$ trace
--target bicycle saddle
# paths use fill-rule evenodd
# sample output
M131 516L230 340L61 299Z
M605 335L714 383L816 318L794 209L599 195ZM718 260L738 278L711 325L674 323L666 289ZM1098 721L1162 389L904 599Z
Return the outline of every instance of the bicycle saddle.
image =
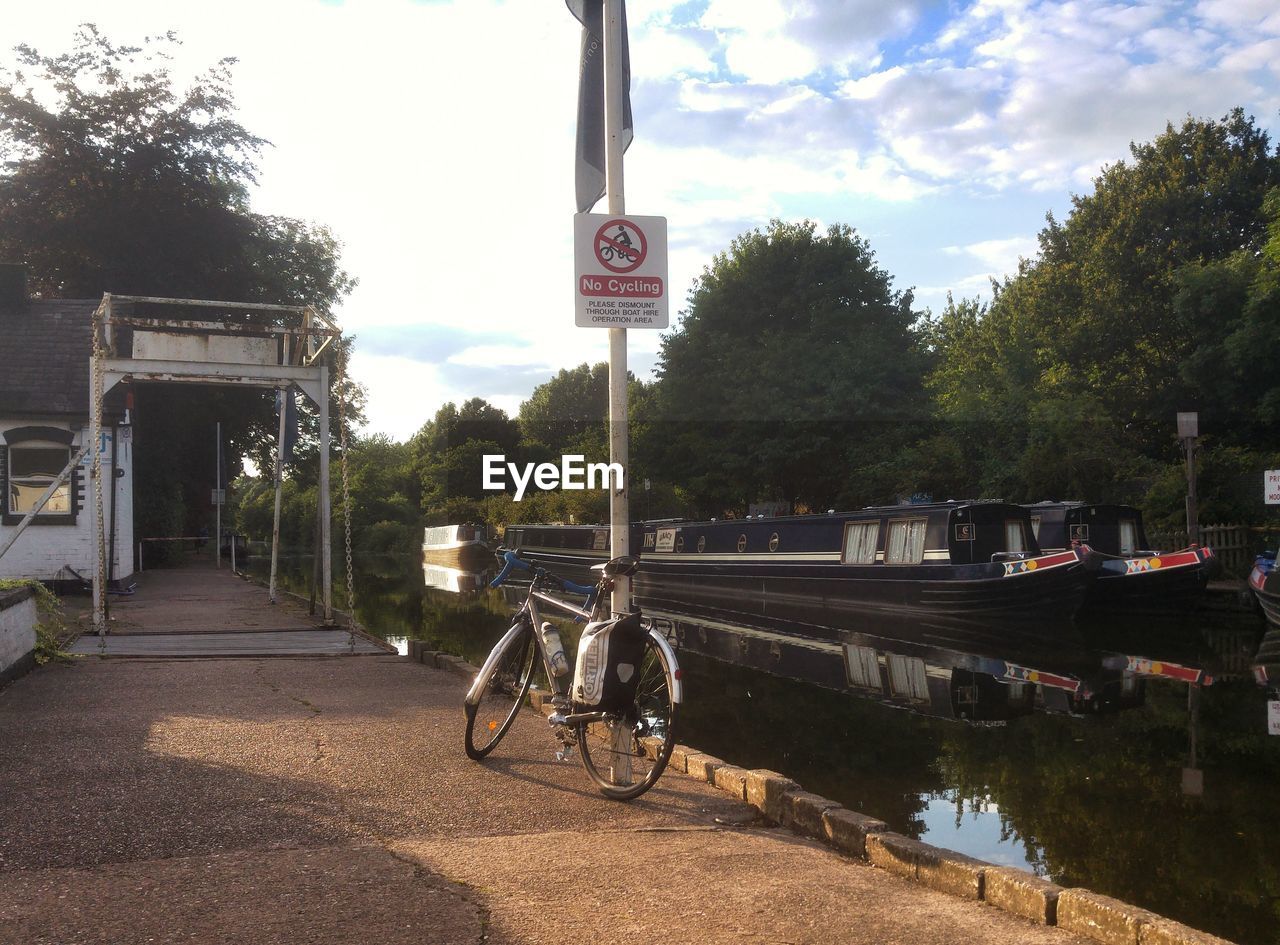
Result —
M639 559L633 556L621 556L610 560L606 563L592 566L592 570L601 571L608 577L629 576L635 573L639 565Z

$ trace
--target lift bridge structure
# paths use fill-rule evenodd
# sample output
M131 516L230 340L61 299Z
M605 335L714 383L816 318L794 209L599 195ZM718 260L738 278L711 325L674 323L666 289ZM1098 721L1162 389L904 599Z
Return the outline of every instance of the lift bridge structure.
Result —
M329 383L331 371L321 358L331 348L336 351L341 328L310 304L300 306L105 294L93 317L93 349L90 379L90 445L101 438L104 396L119 383L157 382L274 389L283 393L295 387L312 400L319 412L319 488L324 622L333 623L332 586ZM100 637L106 634L105 594L107 579L107 562L102 499L100 451L94 450L93 480L96 547L93 593L94 627ZM275 498L270 597L275 602L279 541L286 410L281 409L276 451ZM202 318L174 317L195 312Z

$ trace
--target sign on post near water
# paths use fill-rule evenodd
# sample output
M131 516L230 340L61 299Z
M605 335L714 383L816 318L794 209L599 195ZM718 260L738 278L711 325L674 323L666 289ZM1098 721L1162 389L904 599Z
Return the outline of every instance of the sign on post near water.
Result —
M575 322L578 327L667 328L669 323L667 244L666 217L579 213L574 218L575 252Z

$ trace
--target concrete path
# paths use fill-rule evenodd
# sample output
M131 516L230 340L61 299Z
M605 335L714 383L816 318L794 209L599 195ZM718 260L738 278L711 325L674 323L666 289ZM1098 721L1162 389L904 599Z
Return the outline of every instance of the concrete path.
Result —
M266 656L342 656L384 654L388 648L359 634L352 635L344 629L323 628L294 597L280 593L276 604L270 604L268 590L234 575L227 566L219 570L211 565L140 573L133 596L112 597L108 633L102 637L84 635L69 650L77 655L113 658L180 658Z
M777 829L765 829L746 806L676 773L635 803L608 802L593 791L578 763L556 763L544 720L528 711L487 764L468 762L462 750L462 679L400 657L379 656L356 660L81 661L43 667L0 692L0 940L27 943L384 943L541 942L1046 943L1077 943L1073 936L914 885Z

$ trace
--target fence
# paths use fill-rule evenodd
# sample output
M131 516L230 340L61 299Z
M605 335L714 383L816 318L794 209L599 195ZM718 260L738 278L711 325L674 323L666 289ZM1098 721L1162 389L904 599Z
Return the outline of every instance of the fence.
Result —
M1221 565L1224 576L1245 577L1251 568L1255 557L1263 549L1262 529L1241 525L1219 524L1200 526L1200 545L1212 548ZM1185 547L1189 542L1186 531L1174 532L1148 532L1148 541L1154 549L1169 551Z

